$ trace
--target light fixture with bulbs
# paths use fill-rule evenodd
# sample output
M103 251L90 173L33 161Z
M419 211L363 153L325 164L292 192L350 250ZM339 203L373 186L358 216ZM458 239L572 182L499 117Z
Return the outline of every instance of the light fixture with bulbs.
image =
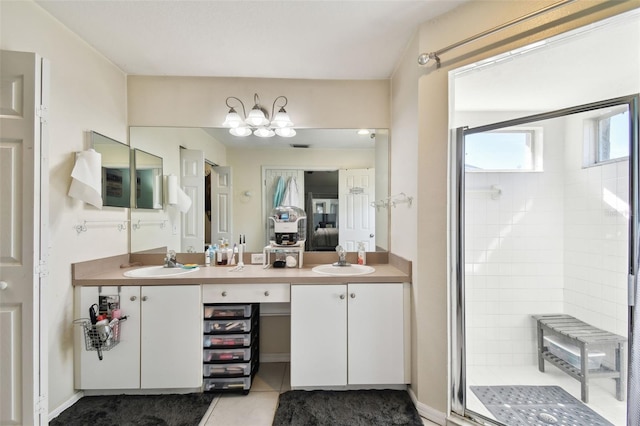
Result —
M260 104L260 100L257 93L254 96L254 105L247 116L244 104L239 98L231 96L226 99L226 105L230 108L222 127L230 128L229 132L234 136L243 137L253 134L256 136L265 138L277 135L283 137L294 137L296 133L288 114L284 108L287 104L288 100L285 96L279 96L274 100L271 113L271 121L268 111ZM234 100L237 101L242 108L244 117L241 117L236 110L229 102ZM278 107L278 111L274 114L279 99L281 104Z

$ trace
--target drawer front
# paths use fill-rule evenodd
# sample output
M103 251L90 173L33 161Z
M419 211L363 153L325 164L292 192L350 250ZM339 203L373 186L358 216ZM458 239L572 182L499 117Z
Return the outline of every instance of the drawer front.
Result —
M290 284L286 283L269 283L267 284L211 284L203 285L203 303L285 303L290 301Z
M203 364L203 377L218 377L241 376L249 376L251 372L251 363L244 363L240 364Z
M239 377L237 378L214 378L216 379L208 378L204 379L203 387L204 391L234 390L246 390L250 389L251 385L251 377Z
M204 306L204 318L207 319L242 318L250 318L252 315L253 305L247 304L245 305L226 305Z
M246 347L250 347L251 343L251 334L238 335L204 335L203 344L204 348Z
M243 333L251 331L251 319L230 319L228 320L205 320L203 329L204 333Z
M240 348L236 349L207 349L203 350L203 362L218 362L241 361L247 361L251 360L251 356L252 348Z

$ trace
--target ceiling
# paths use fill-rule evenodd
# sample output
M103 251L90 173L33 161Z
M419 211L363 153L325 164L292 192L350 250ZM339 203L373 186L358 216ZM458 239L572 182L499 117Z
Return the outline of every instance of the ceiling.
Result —
M150 0L35 0L38 4L128 74L136 75L280 78L311 79L385 79L390 77L403 52L420 24L442 14L469 0L394 0L364 1L290 0L286 1Z

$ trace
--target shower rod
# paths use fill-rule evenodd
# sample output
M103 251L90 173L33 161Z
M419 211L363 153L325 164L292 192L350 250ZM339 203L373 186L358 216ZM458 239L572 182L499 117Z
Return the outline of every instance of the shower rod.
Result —
M440 68L440 55L454 49L480 39L497 32L540 15L548 12L576 1L577 0L564 0L550 5L542 9L530 13L500 25L465 39L433 52L423 53L418 56L418 65L425 66L431 60L436 60L436 68Z

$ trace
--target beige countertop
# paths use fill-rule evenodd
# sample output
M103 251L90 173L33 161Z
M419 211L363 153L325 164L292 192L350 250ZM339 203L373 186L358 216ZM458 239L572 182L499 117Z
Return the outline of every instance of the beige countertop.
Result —
M240 271L233 271L233 267L225 266L207 266L201 265L199 270L170 277L136 278L124 277L125 272L137 268L162 264L157 262L142 262L144 266L122 267L131 261L139 261L140 259L133 259L126 255L121 255L72 265L73 286L171 285L187 284L249 284L253 283L328 284L372 282L411 282L411 262L389 254L389 263L367 263L375 268L375 272L363 275L341 276L334 276L317 273L312 271L313 267L320 263L309 263L305 262L303 268L272 268L265 269L260 265L247 265Z

